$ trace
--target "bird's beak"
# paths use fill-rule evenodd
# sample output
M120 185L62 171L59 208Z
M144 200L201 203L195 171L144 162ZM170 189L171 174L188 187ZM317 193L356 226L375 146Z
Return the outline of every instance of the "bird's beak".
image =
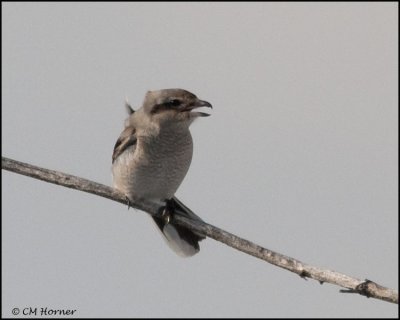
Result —
M212 108L212 106L209 102L202 100L197 100L195 104L195 108L202 107L207 107Z
M209 102L202 100L197 100L196 102L188 107L186 107L184 111L191 111L198 108L205 107L212 108L212 106ZM197 112L191 112L190 114L193 116L198 117L202 117L209 116L210 114L203 112L195 111Z

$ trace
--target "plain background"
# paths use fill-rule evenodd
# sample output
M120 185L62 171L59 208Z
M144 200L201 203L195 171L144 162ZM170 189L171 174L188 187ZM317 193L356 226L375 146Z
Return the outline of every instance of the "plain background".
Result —
M398 72L398 3L90 3L2 3L2 156L72 174L111 185L111 153L126 116L123 104L126 95L134 107L140 106L147 89L184 88L213 104L212 116L198 120L192 127L195 146L192 166L177 194L187 205L208 222L269 248L315 265L328 268L362 279L367 278L397 290L398 282ZM44 307L55 309L76 309L79 317L397 317L397 305L355 295L339 293L340 287L309 281L211 240L202 241L200 254L188 259L179 258L166 245L147 215L102 198L2 171L2 316L11 317L11 308Z

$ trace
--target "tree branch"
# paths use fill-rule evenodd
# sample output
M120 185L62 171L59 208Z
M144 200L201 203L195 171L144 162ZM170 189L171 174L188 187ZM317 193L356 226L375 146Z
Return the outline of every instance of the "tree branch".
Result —
M178 214L173 216L174 223L181 225L227 245L238 250L295 273L304 278L310 278L318 281L322 284L326 282L348 289L340 291L346 293L357 293L364 296L378 299L393 303L398 303L398 292L392 289L381 286L374 282L369 280L361 280L330 270L324 269L307 264L295 259L262 247L212 225L203 222L191 220ZM17 173L48 182L90 193L101 196L127 205L127 200L126 196L115 189L89 180L60 172L46 169L17 161L8 158L2 157L2 169L8 170ZM142 202L129 203L130 206L144 211L152 215L159 215L160 208L156 203Z

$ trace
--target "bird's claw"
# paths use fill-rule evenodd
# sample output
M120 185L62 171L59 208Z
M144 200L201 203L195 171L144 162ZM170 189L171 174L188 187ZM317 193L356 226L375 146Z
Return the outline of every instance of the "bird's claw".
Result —
M129 196L125 196L126 201L128 208L129 211L129 208L133 207L131 206L131 202L129 198L127 197Z
M164 220L165 224L171 223L170 222L175 211L175 207L173 201L171 200L166 200L166 204L162 209L161 218Z

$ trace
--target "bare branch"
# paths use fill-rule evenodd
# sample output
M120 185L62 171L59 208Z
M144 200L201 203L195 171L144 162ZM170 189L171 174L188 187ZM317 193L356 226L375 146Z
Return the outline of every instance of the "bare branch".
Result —
M374 282L369 280L362 280L355 278L333 271L309 265L295 259L262 247L214 226L203 222L191 220L178 214L173 217L175 223L179 224L238 250L295 273L301 277L314 279L322 283L326 282L348 289L340 291L346 293L357 293L364 296L378 299L393 303L398 303L398 292L392 289L381 286ZM127 205L127 198L120 192L110 187L85 179L60 172L46 169L2 157L2 169L28 176L48 182L90 193L101 196ZM160 211L160 207L154 203L137 202L128 204L131 206L144 211L152 215L158 215Z

